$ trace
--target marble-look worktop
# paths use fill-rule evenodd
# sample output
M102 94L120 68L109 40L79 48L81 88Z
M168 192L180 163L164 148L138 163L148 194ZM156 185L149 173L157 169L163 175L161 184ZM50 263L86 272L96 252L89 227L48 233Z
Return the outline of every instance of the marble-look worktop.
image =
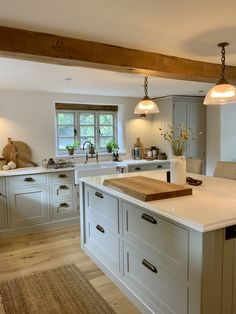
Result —
M3 170L0 171L0 177L4 177L20 175L40 174L44 174L49 173L61 171L68 171L75 170L75 167L60 168L56 169L52 168L36 167L21 167L23 168L18 168L5 171Z
M118 174L106 176L82 178L80 180L98 189L102 190L127 201L145 208L150 211L156 213L192 229L202 232L210 231L236 224L236 181L231 180L205 176L197 174L188 174L192 177L203 180L203 184L200 186L191 186L193 190L193 195L148 202L144 202L136 199L126 194L117 191L108 187L103 186L103 180L107 178L127 177L141 175L140 173L128 173L126 174ZM156 171L147 171L141 174L151 178L166 181L166 170L158 170Z
M76 168L76 163L74 167L61 168L55 169L55 168L35 167L25 167L13 169L5 171L4 170L0 170L0 177L10 176L21 175L35 174L42 173L48 173L60 171L66 171L75 170ZM162 163L166 163L170 161L168 160L143 160L145 159L139 160L135 160L131 159L129 160L124 160L123 159L122 164L124 163L128 165L138 165L149 164ZM100 165L104 162L99 162ZM91 162L91 164L96 164L93 162ZM87 164L88 168L90 163Z

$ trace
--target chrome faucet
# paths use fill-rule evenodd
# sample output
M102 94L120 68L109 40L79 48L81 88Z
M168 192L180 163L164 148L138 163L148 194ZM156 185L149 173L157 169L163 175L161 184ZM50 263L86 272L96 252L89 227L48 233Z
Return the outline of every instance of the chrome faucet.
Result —
M96 161L98 164L98 152L95 153L95 151L93 152L91 152L89 157L89 153L86 152L86 157L85 164L87 164L88 160L88 158L94 158L94 153L95 155ZM84 142L82 147L83 151L86 143L90 144L94 149L94 144L90 141L88 140Z
M93 146L94 146L94 144L88 140L84 142L82 148L84 151L85 144L88 143Z

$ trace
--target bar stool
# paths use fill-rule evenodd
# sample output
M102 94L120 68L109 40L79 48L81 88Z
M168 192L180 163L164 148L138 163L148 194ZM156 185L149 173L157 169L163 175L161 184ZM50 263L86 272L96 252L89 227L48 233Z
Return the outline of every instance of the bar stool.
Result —
M223 178L236 180L236 162L222 161L218 161L216 164L216 165L213 176Z

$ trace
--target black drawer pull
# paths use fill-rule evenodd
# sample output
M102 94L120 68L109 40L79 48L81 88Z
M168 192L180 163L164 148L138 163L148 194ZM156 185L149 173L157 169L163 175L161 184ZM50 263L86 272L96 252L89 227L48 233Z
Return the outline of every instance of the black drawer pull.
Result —
M28 177L24 179L24 181L29 182L35 182L35 178L34 180L32 177Z
M157 223L156 219L151 216L148 216L150 215L143 213L145 214L142 214L141 218L153 224L157 224Z
M61 203L60 202L59 207L67 207L68 209L69 205L68 203Z
M104 198L102 193L101 193L97 191L96 190L95 195L100 198Z
M99 225L98 226L97 224L96 229L102 233L105 233L105 231L103 227Z
M134 170L136 171L140 171L142 169L139 167L135 167Z
M157 168L163 168L163 165L157 165Z
M156 267L154 266L145 259L142 260L142 265L143 265L154 273L157 273L158 272Z
M68 190L70 188L66 185L61 185L60 184L59 189L65 190Z
M58 176L59 178L63 178L67 177L66 174L59 174Z

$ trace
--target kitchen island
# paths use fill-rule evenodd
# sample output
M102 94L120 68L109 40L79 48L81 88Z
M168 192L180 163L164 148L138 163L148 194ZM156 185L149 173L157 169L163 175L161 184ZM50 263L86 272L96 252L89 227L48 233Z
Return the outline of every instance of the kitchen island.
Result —
M109 176L82 178L80 187L81 201L80 207L81 213L81 244L83 249L124 292L138 307L144 313L213 314L236 314L236 244L235 240L236 232L236 199L235 195L236 181L190 174L195 178L203 180L203 185L193 188L193 195L148 202L144 202L119 191L103 186L103 180L109 178L137 176L137 172ZM163 170L145 172L144 176L165 181L167 173Z

